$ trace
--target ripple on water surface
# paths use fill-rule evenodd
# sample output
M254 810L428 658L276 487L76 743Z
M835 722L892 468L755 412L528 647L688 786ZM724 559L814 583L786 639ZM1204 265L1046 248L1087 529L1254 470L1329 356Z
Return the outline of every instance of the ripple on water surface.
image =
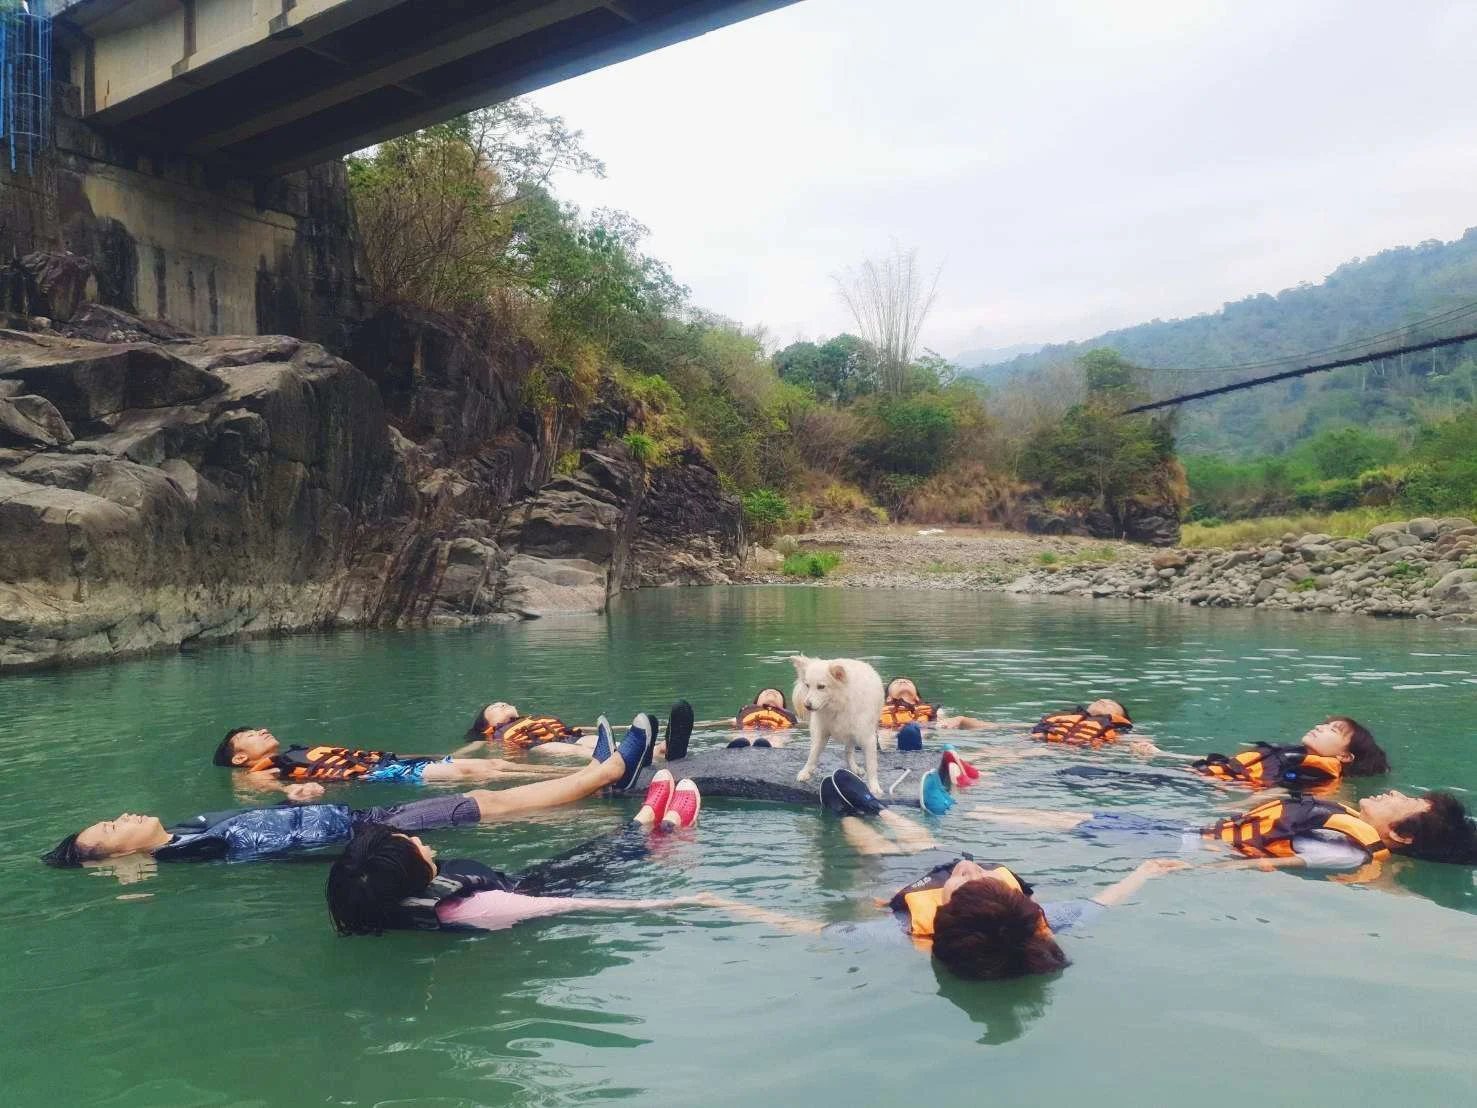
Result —
M609 618L554 620L471 631L333 635L248 643L103 668L0 679L0 831L14 847L1 861L9 1034L0 1040L8 1103L338 1103L555 1104L626 1098L652 1104L839 1102L838 1087L855 1074L862 1103L976 1099L985 1080L993 1103L1240 1103L1271 1088L1283 1102L1346 1097L1454 1104L1468 1099L1475 1074L1467 1030L1477 1022L1471 872L1397 861L1373 890L1285 874L1199 869L1153 882L1130 903L1061 938L1075 965L1054 979L975 985L952 980L906 943L863 948L698 911L569 915L490 935L336 939L322 910L323 862L54 873L33 860L68 829L128 809L178 816L238 802L207 755L227 726L262 723L289 740L349 740L407 751L451 749L479 705L499 698L587 723L602 711L619 721L687 695L703 719L729 714L762 685L790 685L789 653L867 657L887 676L906 672L937 704L1024 725L1044 711L1115 693L1161 747L1196 754L1258 739L1289 740L1335 712L1369 722L1397 768L1367 788L1477 785L1469 724L1477 651L1471 631L1439 625L952 593L777 588L650 591L622 599ZM872 917L871 899L914 877L920 860L856 858L836 824L811 810L710 801L696 832L668 839L612 877L610 895L668 897L708 889L824 923ZM1199 824L1226 800L1171 766L1057 751L998 768L964 804L1130 812ZM928 823L944 848L1008 862L1037 883L1042 900L1087 895L1128 871L1153 845L1148 838L1097 839L973 820L958 812ZM513 826L465 829L436 836L439 849L518 869L619 825L633 802L603 799ZM355 803L382 803L406 796L384 785L353 792ZM1064 773L1083 763L1123 771L1107 777ZM1011 751L1022 741L1008 730L985 741Z

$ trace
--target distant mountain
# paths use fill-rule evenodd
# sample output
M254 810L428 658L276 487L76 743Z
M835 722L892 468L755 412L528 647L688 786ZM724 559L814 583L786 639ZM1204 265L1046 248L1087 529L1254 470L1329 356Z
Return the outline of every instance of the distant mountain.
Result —
M1071 360L1090 349L1108 346L1140 365L1165 371L1152 376L1155 395L1168 396L1254 375L1255 371L1208 374L1205 369L1294 358L1409 325L1437 313L1477 302L1477 227L1452 242L1431 240L1344 263L1317 285L1305 283L1272 295L1263 292L1223 306L1220 311L1171 321L1155 320L1079 342L1044 346L1038 351L970 369L966 372L996 386ZM1192 404L1180 410L1180 440L1187 449L1239 454L1280 451L1330 425L1356 423L1397 430L1433 414L1421 404L1432 382L1448 382L1441 395L1460 398L1462 389L1450 387L1451 375L1471 379L1473 343L1412 357L1397 364L1347 369Z
M949 359L956 365L969 368L980 367L1006 361L1020 356L1033 354L1041 350L1044 344L1040 343L1025 343L1002 347L985 347L966 350Z

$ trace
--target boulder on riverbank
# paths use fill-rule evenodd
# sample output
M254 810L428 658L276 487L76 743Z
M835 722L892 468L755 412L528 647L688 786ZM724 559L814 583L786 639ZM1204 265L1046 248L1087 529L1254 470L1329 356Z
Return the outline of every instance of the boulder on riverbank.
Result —
M1477 524L1461 516L1377 525L1362 539L1336 539L1324 534L1287 534L1278 543L1229 549L1186 549L1157 557L1119 561L1108 567L1080 567L1054 572L1043 569L1024 574L1009 585L1011 592L1170 600L1205 606L1250 606L1305 611L1327 611L1399 617L1470 619L1477 615Z
M520 351L473 345L447 321L405 316L372 319L373 378L315 345L284 336L190 338L111 311L86 333L124 342L65 337L47 329L0 332L0 668L102 659L193 642L309 628L463 623L603 609L612 591L643 584L725 579L736 567L743 540L738 506L696 451L649 474L615 441L581 452L575 472L552 478L559 440L520 407ZM84 306L74 321L95 319Z

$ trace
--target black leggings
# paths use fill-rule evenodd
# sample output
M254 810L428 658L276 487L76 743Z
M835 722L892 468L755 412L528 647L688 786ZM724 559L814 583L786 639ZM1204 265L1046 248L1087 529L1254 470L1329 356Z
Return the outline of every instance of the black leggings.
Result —
M516 892L534 896L570 896L590 893L593 889L618 885L650 852L648 831L634 825L628 825L615 833L585 842L558 856L536 864L517 878Z

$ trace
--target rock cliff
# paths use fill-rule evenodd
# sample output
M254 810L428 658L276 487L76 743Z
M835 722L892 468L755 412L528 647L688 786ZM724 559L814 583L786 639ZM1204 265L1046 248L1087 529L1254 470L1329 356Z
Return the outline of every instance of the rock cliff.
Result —
M511 339L483 335L472 341L448 321L397 312L365 320L348 344L360 367L307 342L281 336L195 338L109 309L84 306L60 329L0 330L0 668L92 660L241 635L315 628L459 623L600 610L621 587L726 580L742 548L740 509L696 450L650 474L631 459L617 438L591 442L572 473L552 476L558 447L541 419L519 405L519 385L534 355Z

